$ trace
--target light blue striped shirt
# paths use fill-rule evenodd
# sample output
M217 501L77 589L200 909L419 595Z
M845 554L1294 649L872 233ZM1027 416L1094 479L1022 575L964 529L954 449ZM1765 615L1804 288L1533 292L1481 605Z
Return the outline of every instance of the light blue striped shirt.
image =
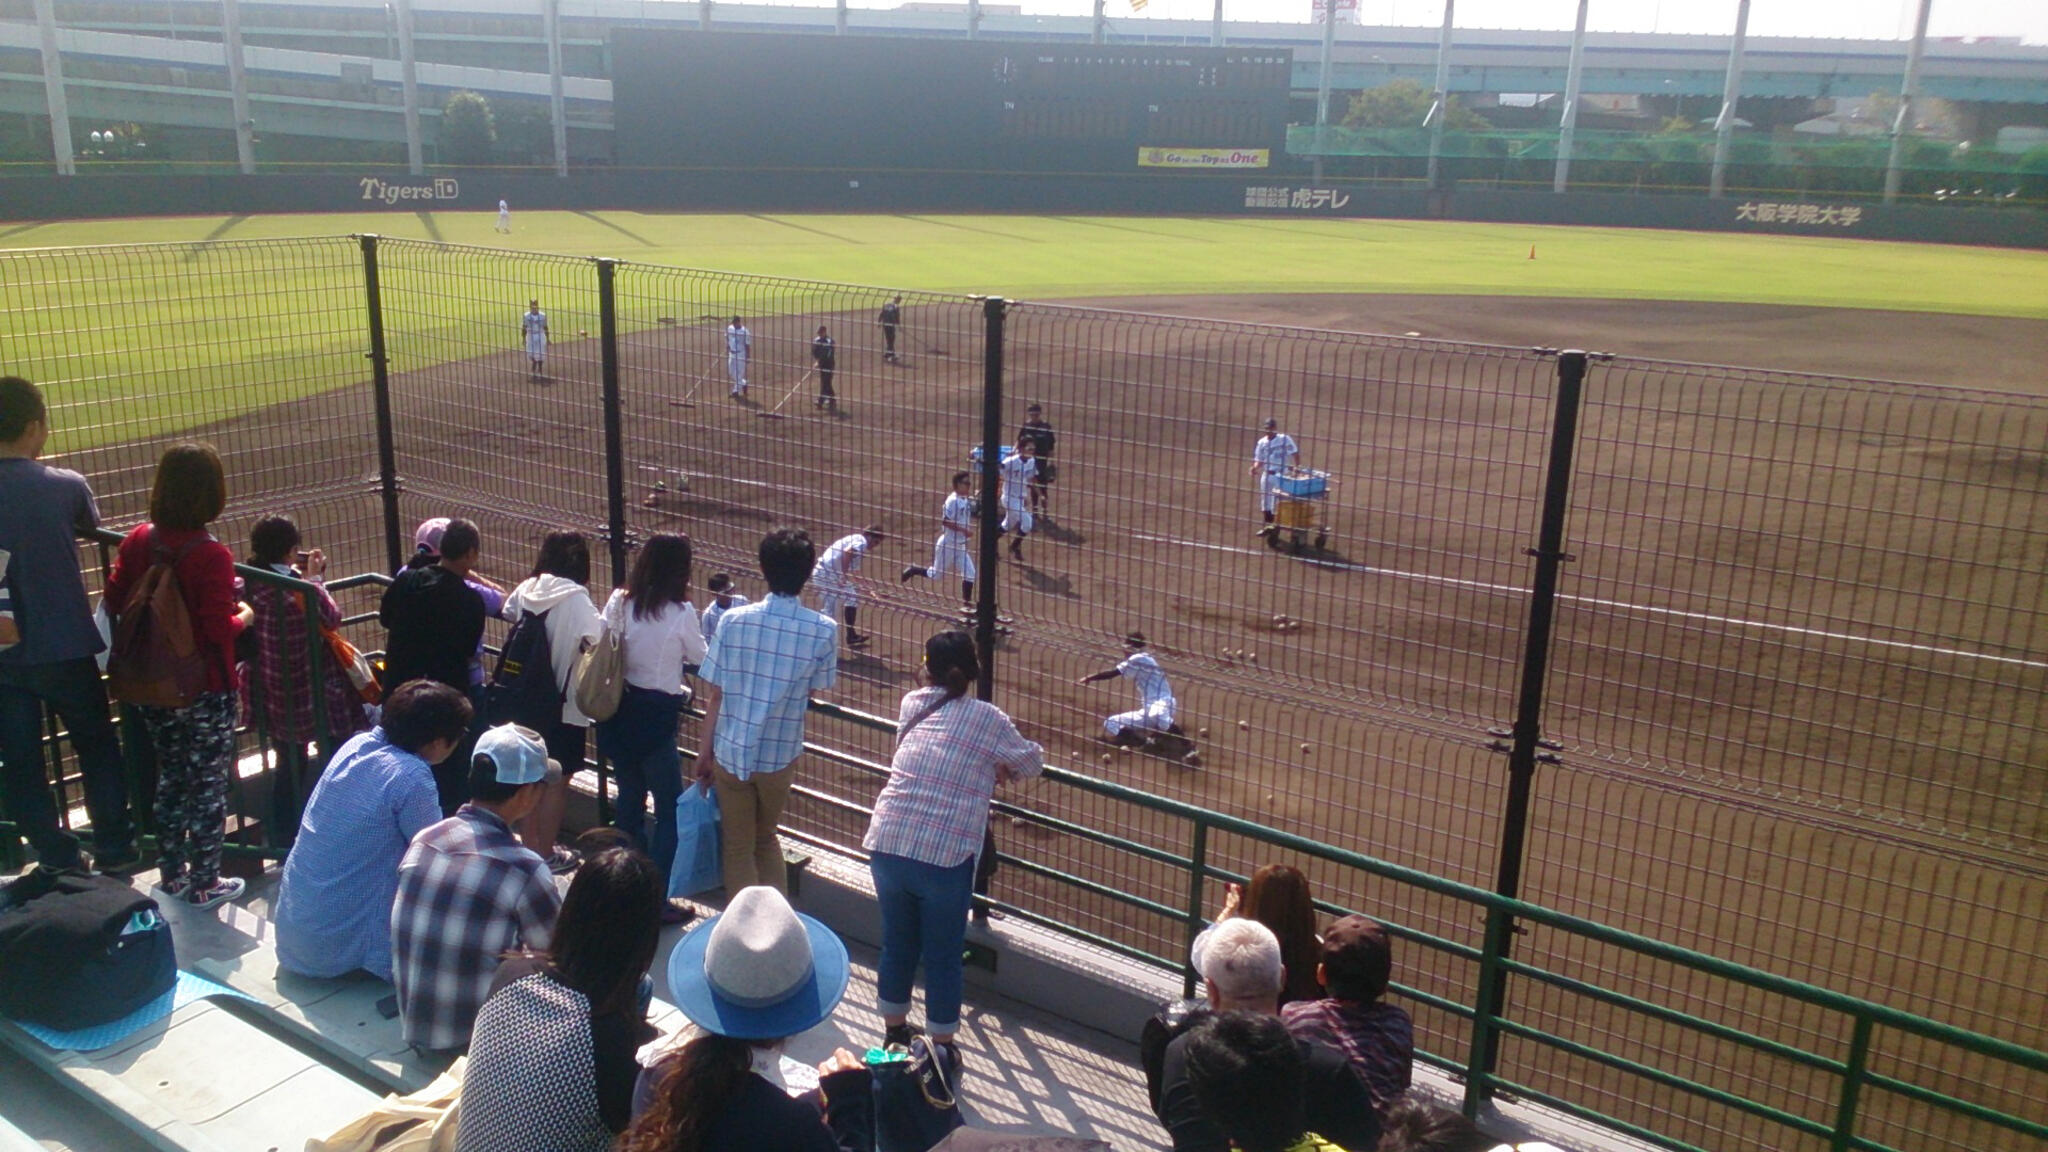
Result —
M771 594L761 602L733 607L722 615L698 676L722 690L713 744L718 765L739 779L786 768L802 751L805 711L810 694L832 686L836 680L838 653L837 623L820 613L805 607L795 595Z

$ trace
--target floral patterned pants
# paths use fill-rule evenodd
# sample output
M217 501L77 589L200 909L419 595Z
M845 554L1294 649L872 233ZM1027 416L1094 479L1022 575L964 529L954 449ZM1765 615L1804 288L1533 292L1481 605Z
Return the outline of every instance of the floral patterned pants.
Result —
M159 765L154 812L159 845L160 882L167 885L182 879L202 891L217 881L224 840L227 792L235 760L236 693L207 693L185 708L138 707Z

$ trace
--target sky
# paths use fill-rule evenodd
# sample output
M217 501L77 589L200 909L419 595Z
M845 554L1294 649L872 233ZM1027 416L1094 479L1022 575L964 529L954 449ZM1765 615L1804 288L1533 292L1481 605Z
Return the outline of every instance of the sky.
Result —
M1749 35L1869 39L1910 39L1918 0L1751 0ZM1588 26L1593 31L1727 34L1733 27L1737 0L1590 0ZM1929 34L1935 37L2022 36L2028 44L2048 45L2048 0L1933 0ZM1459 27L1570 30L1576 18L1577 0L1455 0ZM1442 0L1358 0L1365 24L1436 27L1442 20ZM1226 19L1306 23L1310 18L1311 0L1225 0ZM1154 17L1208 20L1214 0L1149 0L1142 13L1133 13L1127 0L1106 0L1112 22ZM987 0L992 4L1021 4L1027 13L1086 15L1092 11L1092 0ZM897 0L849 0L853 7L894 8ZM790 0L805 6L818 6L831 0Z

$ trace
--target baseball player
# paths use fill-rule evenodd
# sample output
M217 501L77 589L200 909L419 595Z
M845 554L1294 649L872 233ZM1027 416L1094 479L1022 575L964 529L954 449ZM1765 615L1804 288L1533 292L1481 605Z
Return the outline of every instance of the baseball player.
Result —
M843 618L845 625L842 634L849 648L862 648L869 642L869 636L856 631L857 591L851 577L859 570L866 553L871 546L885 537L880 525L869 525L860 531L840 538L827 548L814 567L811 584L821 595L820 611L828 617Z
M836 395L833 388L833 381L836 363L836 342L829 334L826 325L820 325L811 343L811 353L820 381L820 391L814 402L815 407L833 407L836 411Z
M1289 469L1297 465L1299 450L1292 437L1280 431L1277 420L1269 417L1264 423L1265 434L1256 442L1249 474L1257 475L1263 524L1257 535L1267 538L1276 532L1275 517L1279 490L1277 481Z
M1034 528L1035 522L1028 503L1028 487L1038 476L1034 439L1020 434L1013 455L1002 461L999 469L1001 477L1001 498L1005 513L1001 528L1004 533L1016 532L1010 541L1009 554L1015 560L1022 561L1021 544Z
M885 343L885 362L899 362L895 348L897 332L900 321L901 296L897 295L880 310L879 320Z
M524 337L526 353L530 359L532 375L539 376L543 369L546 348L549 342L548 322L536 298L529 302L529 310L522 318L522 330Z
M1050 424L1044 420L1042 406L1034 402L1026 408L1027 418L1018 433L1019 444L1028 438L1033 442L1037 459L1037 473L1029 485L1030 501L1033 511L1042 515L1047 500L1049 487L1055 480L1055 469L1051 459L1056 443L1056 436Z
M509 203L502 198L498 203L496 231L502 233L510 233L510 218Z
M749 603L749 597L734 591L735 582L729 573L719 572L710 577L707 587L713 598L701 616L700 628L707 645L714 636L719 619L727 610Z
M949 570L960 575L964 612L972 612L974 605L974 585L977 573L970 551L974 510L971 493L973 477L971 472L961 471L952 476L952 494L947 497L942 508L942 530L937 539L932 566L928 568L910 566L903 569L900 578L903 583L920 576L935 580L942 579Z
M1104 722L1107 741L1120 746L1144 746L1151 733L1182 734L1176 722L1177 704L1164 671L1148 651L1146 639L1142 632L1132 631L1123 640L1127 657L1111 668L1082 677L1077 683L1084 685L1124 677L1133 681L1140 695L1140 708L1110 716Z
M743 397L748 389L747 368L751 350L751 332L736 314L725 331L728 356L729 395L733 398Z

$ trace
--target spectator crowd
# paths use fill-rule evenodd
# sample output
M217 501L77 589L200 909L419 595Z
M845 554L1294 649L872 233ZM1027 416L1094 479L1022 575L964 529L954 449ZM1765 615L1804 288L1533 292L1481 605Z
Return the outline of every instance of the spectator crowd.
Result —
M623 587L593 599L589 541L573 531L547 533L527 577L507 589L481 576L482 535L470 519L435 517L418 526L412 558L383 591L384 687L375 705L333 664L316 694L307 668L316 647L332 655L343 616L324 586L327 559L281 514L255 522L246 564L311 588L244 579L209 528L228 504L228 479L212 447L179 443L160 455L145 521L123 536L102 594L112 651L94 617L74 542L101 522L85 478L38 461L52 428L40 391L24 379L0 378L0 654L0 803L45 867L127 875L154 864L158 897L202 912L242 896L244 882L221 871L240 726L256 724L273 765L270 819L290 839L272 914L280 966L311 978L367 974L393 983L405 1041L436 1057L466 1055L458 1149L647 1151L871 1148L876 1121L869 1060L841 1050L818 1067L816 1087L791 1091L781 1045L831 1017L848 984L847 950L829 928L792 908L778 829L803 746L808 702L837 678L842 626L799 599L821 558L804 531L777 529L758 544L763 597L748 601L730 573L713 575L703 616L692 602L689 538L657 534L640 548ZM1492 1148L1460 1117L1410 1099L1412 1022L1387 996L1394 964L1388 929L1356 914L1324 924L1303 873L1273 864L1236 887L1191 950L1203 997L1166 1008L1147 1028L1140 1055L1152 1107L1177 1152L1308 1152ZM970 635L945 629L925 641L923 681L902 699L891 766L864 837L883 931L876 986L886 1053L921 1052L957 1082L965 939L995 790L1042 771L1043 750L972 689L983 673ZM696 915L669 887L678 859L677 801L691 787L717 797L725 908L684 935L667 962L668 987L693 1027L679 1044L658 1043L647 1018L660 928ZM140 858L108 686L145 732L154 779L155 860ZM616 769L615 830L560 844L569 782L585 766L594 746ZM60 719L76 756L92 833L90 856L60 819L44 776L44 710ZM586 711L579 677L604 637L618 641L622 659L616 704ZM693 703L702 713L698 756L686 768L676 737ZM485 628L495 618L512 627L495 662L485 659ZM323 764L312 745L321 729L337 747ZM924 1024L910 1022L920 973Z

